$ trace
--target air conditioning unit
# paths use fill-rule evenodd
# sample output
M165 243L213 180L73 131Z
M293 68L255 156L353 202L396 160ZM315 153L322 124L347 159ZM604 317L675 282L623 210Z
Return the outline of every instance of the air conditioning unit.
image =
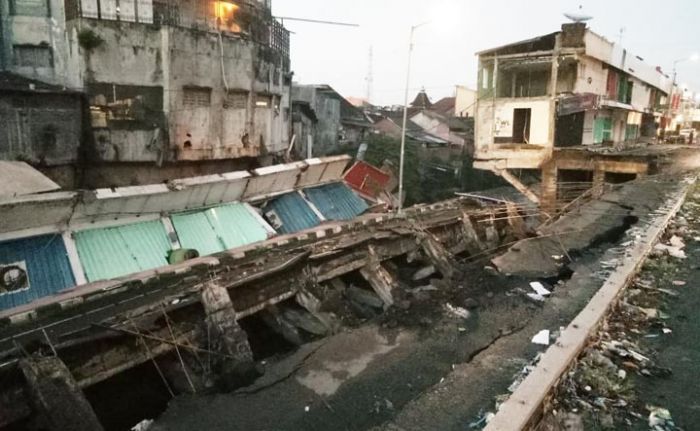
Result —
M25 261L17 262L4 264L0 264L0 295L10 294L29 289L30 285L29 277Z

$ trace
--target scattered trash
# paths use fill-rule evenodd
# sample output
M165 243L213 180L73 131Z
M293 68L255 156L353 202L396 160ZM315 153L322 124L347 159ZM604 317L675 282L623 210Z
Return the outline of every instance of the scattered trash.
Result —
M550 331L548 330L542 330L532 338L532 343L540 345L548 346L550 343Z
M533 290L539 295L545 297L551 295L551 291L545 288L543 284L539 282L531 282L530 285Z
M412 279L414 281L418 281L426 279L436 273L436 269L434 266L430 265L420 269L413 274Z
M310 405L309 407L308 405L304 407L304 411L307 412L311 411L310 410Z
M621 369L619 370L618 371L618 378L620 378L620 380L625 380L627 376L627 372L625 370Z
M669 241L670 245L674 247L681 248L679 249L685 248L685 244L681 238L675 235L674 234Z
M146 431L153 425L154 421L155 420L149 419L144 419L144 420L140 422L133 427L132 426L131 431Z
M670 413L667 409L657 407L653 407L649 406L651 407L647 407L650 411L648 422L649 427L653 430L657 431L661 431L672 430L676 428Z
M489 423L495 416L495 414L491 412L488 412L484 413L480 413L477 420L474 421L469 424L469 428L474 429L480 429L485 427L485 425Z
M680 259L685 259L688 257L683 250L679 247L671 246L663 244L657 244L653 249L662 252L666 252L669 256Z
M671 283L675 286L680 286L678 287L684 286L688 283L684 282L686 281L676 280Z
M539 302L543 302L547 299L543 296L535 293L528 293L527 296L528 297L533 300Z
M463 319L468 319L470 316L470 312L464 308L460 307L456 307L448 303L445 306L445 307L450 313L457 317L459 317Z
M671 334L673 331L669 328L663 328L662 331L665 334Z

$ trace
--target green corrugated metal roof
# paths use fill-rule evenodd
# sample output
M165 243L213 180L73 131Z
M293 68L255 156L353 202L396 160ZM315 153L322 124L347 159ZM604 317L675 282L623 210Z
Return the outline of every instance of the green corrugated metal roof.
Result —
M202 256L216 253L267 239L268 231L262 221L253 215L245 204L231 204L192 213L176 214L171 217L182 248L196 249Z
M90 282L118 277L168 265L167 256L171 248L167 233L161 221L155 221L138 223L115 227L87 230L74 233L77 249L86 277Z

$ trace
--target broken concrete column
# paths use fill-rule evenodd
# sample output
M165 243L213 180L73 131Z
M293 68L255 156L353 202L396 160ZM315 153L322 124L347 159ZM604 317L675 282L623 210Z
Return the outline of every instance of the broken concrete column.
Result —
M466 250L471 254L477 254L485 250L486 248L480 239L472 221L468 213L463 213L462 220L462 228L464 236L463 240L465 241L466 246Z
M201 297L206 314L206 322L210 339L208 344L210 349L222 354L223 358L219 356L219 366L222 376L229 376L235 379L235 376L246 379L250 378L254 367L252 350L248 341L247 335L239 325L236 319L236 313L227 290L213 281L205 284L202 290Z
M422 250L435 267L445 278L449 279L454 277L456 273L456 268L457 264L452 254L432 235L428 233L424 233L420 238Z
M321 300L307 289L301 289L296 296L297 303L305 309L326 327L326 332L335 333L339 326L337 318L333 313L322 311L323 304Z
M104 430L95 413L67 367L59 357L50 357L48 358L32 358L20 360L19 366L27 382L28 394L34 409L41 416L45 428L54 431L72 430L77 431L96 431Z
M517 239L522 239L527 238L527 228L524 221L519 212L516 206L513 202L506 202L506 209L508 218L508 222L512 229L514 234Z
M398 287L398 283L387 270L387 269L383 267L381 262L372 246L368 247L368 255L369 261L367 265L360 270L361 275L367 280L373 289L382 300L386 307L394 305L393 290Z
M276 306L270 306L263 310L260 314L263 320L268 327L283 338L288 342L294 345L299 346L303 344L303 339L297 328L290 322L283 318L282 314Z
M605 177L605 171L601 169L595 169L593 174L593 178L594 198L598 198L602 195L604 191Z
M541 198L540 202L542 211L551 217L556 214L557 208L557 192L558 170L555 161L551 161L542 166L541 177Z

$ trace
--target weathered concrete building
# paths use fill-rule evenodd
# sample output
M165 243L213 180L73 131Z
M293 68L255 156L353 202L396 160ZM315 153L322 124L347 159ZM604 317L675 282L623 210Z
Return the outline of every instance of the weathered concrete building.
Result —
M336 154L348 150L357 150L368 132L372 125L361 110L354 106L340 94L328 85L294 85L292 89L292 97L294 109L297 114L294 127L296 138L297 151L305 157L316 157Z
M91 187L138 184L198 174L230 171L234 168L270 162L288 146L289 86L289 33L272 17L269 2L256 0L191 2L138 0L118 3L114 0L82 0L47 3L23 0L10 0L9 15L4 18L2 69L88 93L93 135L88 145L87 185Z
M81 143L85 137L84 126L89 120L84 102L85 98L81 93L8 72L0 72L0 140L0 160L22 161L30 163L40 169L60 183L71 182L76 175L75 164L81 157Z
M613 155L606 156L589 151L600 145L620 146L641 141L653 141L662 115L661 106L665 103L668 78L657 68L645 64L641 58L587 29L584 23L563 24L562 31L480 52L476 120L475 167L499 173L523 191L523 186L509 173L508 169L542 169L543 198L552 203L555 199L557 175L572 170L578 182L583 177L593 176L601 182L606 173L636 175L648 173L648 164L637 160L620 160ZM533 192L525 191L532 200L540 200Z

